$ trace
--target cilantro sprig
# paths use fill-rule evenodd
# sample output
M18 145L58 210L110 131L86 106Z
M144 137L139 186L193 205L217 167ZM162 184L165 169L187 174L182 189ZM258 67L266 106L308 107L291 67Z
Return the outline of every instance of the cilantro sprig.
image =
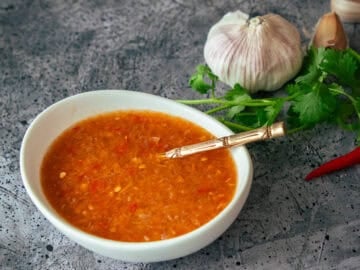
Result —
M357 140L360 144L360 55L352 49L340 50L311 47L307 52L302 69L296 78L284 87L285 92L282 96L263 98L251 96L247 90L237 83L222 95L218 95L216 89L220 79L205 65L199 65L189 81L190 87L207 97L203 99L185 100L178 100L179 102L190 105L209 105L206 113L213 116L236 132L249 130L266 125L270 125L282 117L287 124L289 134L313 127L324 122L335 124L342 128L356 133Z

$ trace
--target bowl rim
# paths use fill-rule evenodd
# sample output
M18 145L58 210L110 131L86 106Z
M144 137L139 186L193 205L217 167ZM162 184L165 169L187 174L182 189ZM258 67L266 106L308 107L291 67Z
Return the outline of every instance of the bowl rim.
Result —
M247 161L247 171L246 176L242 180L246 182L241 191L236 191L239 187L239 175L237 178L237 184L232 198L225 208L210 220L204 224L189 232L178 236L167 239L145 242L131 242L108 239L86 232L78 228L67 221L50 205L50 209L38 198L30 182L25 165L25 149L29 143L33 129L37 128L37 123L46 115L50 113L54 109L69 101L86 96L91 95L115 94L126 95L141 96L156 100L163 102L171 103L180 108L185 109L186 113L195 113L211 121L216 121L218 125L222 127L229 135L234 133L230 129L212 117L195 108L188 106L167 98L144 92L125 90L118 90L113 89L109 90L94 90L80 93L66 97L52 104L39 113L31 122L26 131L21 144L20 153L20 171L23 183L28 194L38 210L58 229L67 235L76 233L76 237L82 241L90 242L99 246L117 248L121 249L126 247L126 249L134 251L145 248L161 248L186 242L202 234L211 228L230 212L236 202L236 198L240 198L244 197L244 202L240 208L240 212L247 198L253 178L253 164L249 153L245 146L239 146L236 150L241 152L245 157ZM234 159L233 150L230 150L232 158ZM201 123L192 122L200 126ZM155 108L150 110L157 111ZM74 124L79 121L73 121ZM168 114L173 115L170 111ZM184 118L189 121L191 120Z

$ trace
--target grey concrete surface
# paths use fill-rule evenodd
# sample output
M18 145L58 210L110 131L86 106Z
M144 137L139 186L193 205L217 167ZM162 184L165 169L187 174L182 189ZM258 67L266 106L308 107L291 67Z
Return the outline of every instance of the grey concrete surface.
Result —
M350 151L354 146L354 135L332 127L320 126L310 131L300 133L294 136L248 146L255 168L254 182L246 205L232 226L215 242L196 253L176 260L151 264L132 264L114 260L92 253L71 241L56 230L37 210L26 193L19 172L19 150L22 138L28 125L38 113L54 102L73 94L98 89L125 89L148 92L174 99L196 97L195 93L189 89L187 82L196 65L203 62L203 47L208 29L226 12L240 9L252 15L274 12L283 16L294 23L300 31L305 45L319 16L329 10L329 1L275 1L211 1L163 0L159 1L71 0L56 1L42 0L1 0L0 5L0 269L313 269L360 269L360 167L356 166L309 183L303 181L305 174L315 166L339 154ZM360 25L346 24L352 48L360 50Z

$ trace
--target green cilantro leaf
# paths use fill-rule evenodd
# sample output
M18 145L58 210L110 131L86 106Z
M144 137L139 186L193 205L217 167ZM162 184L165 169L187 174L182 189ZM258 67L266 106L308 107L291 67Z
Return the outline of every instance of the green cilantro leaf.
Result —
M189 82L191 87L203 94L207 94L210 89L212 95L208 98L188 101L181 99L181 103L192 105L206 105L211 107L205 112L214 116L235 131L248 130L273 123L281 115L285 115L289 134L310 128L325 121L335 124L344 129L349 130L355 133L360 145L360 54L351 49L347 49L343 51L313 47L308 50L303 62L302 68L297 78L285 86L288 96L280 97L258 98L251 96L247 90L238 84L226 91L224 95L219 97L215 95L215 84L219 80L206 65L199 65ZM286 114L281 114L282 110L286 110Z
M356 97L355 100L355 107L357 111L360 111L360 97Z
M198 65L196 69L196 71L191 77L189 81L189 84L191 88L197 91L202 94L206 94L210 89L213 89L215 83L218 79L218 77L214 74L212 72L208 66L204 65ZM210 84L205 80L210 80L212 84Z
M335 110L336 106L336 98L328 90L325 85L319 83L311 87L307 85L303 85L304 89L306 87L307 93L304 94L295 98L293 106L293 110L299 114L300 123L305 125L309 124L309 125L321 122L328 119Z
M257 128L263 126L266 122L266 114L263 108L258 109L248 108L246 110L242 112L237 114L233 117L232 121L242 126L246 126L250 128L247 129L249 129ZM240 130L236 129L234 130L238 131Z
M267 119L266 124L269 125L273 124L279 114L283 108L285 101L282 99L280 99L276 101L274 105L266 107L265 106L266 117Z
M323 71L330 74L334 76L343 84L351 86L360 82L356 78L355 74L357 69L357 63L355 58L347 51L326 50L324 54L324 58L320 66Z
M324 48L319 48L311 47L307 52L307 53L304 58L301 73L307 73L312 67L319 68L320 65L323 60L326 49Z
M238 84L235 84L233 88L227 91L225 96L223 97L227 100L232 101L239 101L250 100L252 99L247 90Z
M312 66L314 65L310 66L309 67L307 73L296 78L295 81L297 83L302 83L311 84L317 81L318 81L318 79L322 74L321 70L316 66Z
M354 129L354 127L351 120L353 119L354 109L354 108L351 103L347 102L341 102L341 103L337 105L336 110L334 113L334 117L333 118L334 122L338 124L339 126L345 130L349 130L353 131Z
M339 51L333 50L326 50L324 53L324 57L319 66L321 69L328 73L332 74L336 74L338 69L339 61L341 58L341 54L343 54Z
M290 84L286 86L286 90L289 95L292 96L299 95L297 94L301 93L301 88L299 84Z
M308 51L304 58L302 69L299 76L295 79L296 84L297 83L302 83L311 84L317 81L320 76L321 76L322 72L320 69L320 65L323 60L324 56L325 50L324 48L319 48L311 47Z
M227 113L227 117L230 119L234 118L235 115L241 112L245 109L245 106L241 105L236 105L238 106L233 106L229 109Z
M204 81L204 75L200 73L196 73L194 74L193 74L189 81L189 85L195 90L203 94L207 93L211 88L211 85L210 85Z
M288 128L292 129L290 130L295 130L304 125L300 122L299 113L294 111L294 104L291 104L288 110L287 111L287 118L286 120ZM306 127L310 127L312 125L306 125Z
M266 108L259 108L256 112L257 121L255 122L254 123L256 127L260 127L266 125L268 121L267 115Z
M230 108L227 114L227 117L231 119L232 118L237 114L241 112L245 109L244 105L238 104L240 103L248 101L252 99L245 89L238 84L235 84L233 88L231 90L227 91L226 95L224 97L226 100L230 101L235 104L235 105Z

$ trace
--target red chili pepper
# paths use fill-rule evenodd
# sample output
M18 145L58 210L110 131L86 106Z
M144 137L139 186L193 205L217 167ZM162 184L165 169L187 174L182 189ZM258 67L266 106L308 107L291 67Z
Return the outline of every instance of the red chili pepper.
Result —
M339 170L352 166L356 164L360 164L360 147L357 147L352 151L342 156L340 156L336 158L325 163L308 174L305 178L306 182L314 178L316 178L329 173Z

